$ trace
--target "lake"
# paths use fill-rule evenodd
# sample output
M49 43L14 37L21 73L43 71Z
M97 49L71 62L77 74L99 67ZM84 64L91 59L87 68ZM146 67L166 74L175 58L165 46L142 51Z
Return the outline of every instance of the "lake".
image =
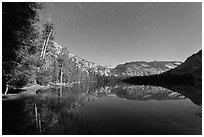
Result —
M174 87L168 88L145 85L129 85L125 84L113 85L100 85L96 83L92 83L88 84L76 84L72 87L54 87L44 90L39 90L35 92L24 91L16 95L9 99L3 98L2 109L2 131L3 135L10 134L31 134L59 135L68 134L79 135L83 134L100 135L149 135L154 134L171 135L202 134L202 101L201 90L193 87Z

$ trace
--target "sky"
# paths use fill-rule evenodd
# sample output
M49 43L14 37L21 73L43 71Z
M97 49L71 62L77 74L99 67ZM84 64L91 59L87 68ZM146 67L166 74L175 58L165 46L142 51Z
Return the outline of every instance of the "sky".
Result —
M45 7L39 11L40 18L40 22L45 23L50 18L56 27L55 31L56 33L55 40L60 46L67 47L70 52L88 61L94 62L98 64L114 67L119 64L135 61L185 61L185 59L198 51L202 48L202 4L197 2L193 3L181 2L182 3L175 2L173 3L165 2L95 2L56 2L52 3L45 3Z

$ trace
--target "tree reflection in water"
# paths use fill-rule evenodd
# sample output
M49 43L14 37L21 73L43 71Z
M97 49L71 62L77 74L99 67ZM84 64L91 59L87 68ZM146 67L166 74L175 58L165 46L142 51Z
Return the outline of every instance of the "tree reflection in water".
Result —
M20 99L21 105L21 110L23 107L23 114L19 115L19 120L22 116L23 121L27 124L22 124L20 125L22 129L30 129L23 132L17 132L16 134L91 134L92 130L90 127L90 123L87 123L87 121L77 115L76 115L75 111L86 103L91 102L103 97L114 97L125 98L131 100L140 100L144 101L149 100L180 100L188 98L195 104L200 105L195 113L200 118L202 114L202 98L200 89L193 87L186 87L182 86L178 87L165 87L167 88L153 86L143 85L128 85L124 84L114 85L102 85L95 83L89 85L85 84L76 84L72 87L54 87L49 89L36 91L36 95L30 96L24 96ZM11 114L6 115L2 115L4 119L12 118ZM3 128L9 129L11 127L7 127L3 120ZM11 126L19 126L18 122L17 124ZM15 133L11 129L10 135L12 131L15 135ZM3 111L6 111L5 106ZM3 133L8 134L4 132Z

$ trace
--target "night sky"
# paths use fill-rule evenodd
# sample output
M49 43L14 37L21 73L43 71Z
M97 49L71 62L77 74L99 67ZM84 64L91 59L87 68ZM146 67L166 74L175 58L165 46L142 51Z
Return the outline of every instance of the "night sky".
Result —
M124 3L120 2L104 3L105 2L93 3L90 2L80 3L63 2L65 3L46 3L46 7L40 11L40 22L45 23L50 18L56 27L56 42L61 45L68 48L70 52L89 61L92 61L101 65L110 65L113 67L119 64L134 61L152 61L156 60L171 61L175 60L178 61L183 61L188 57L202 48L202 7L201 3L169 3L165 2L161 3L156 2L154 3L146 2L148 3L132 2Z

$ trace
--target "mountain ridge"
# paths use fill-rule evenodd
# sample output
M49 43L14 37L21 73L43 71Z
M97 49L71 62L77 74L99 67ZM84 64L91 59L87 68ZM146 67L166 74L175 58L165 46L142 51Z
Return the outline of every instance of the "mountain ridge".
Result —
M175 68L168 71L162 73L149 76L137 76L125 79L123 81L128 83L135 84L141 84L160 85L190 85L200 87L202 88L202 48L201 50L187 58L186 60Z
M202 50L200 50L196 53L195 53L189 57L180 65L176 68L168 72L168 73L172 74L185 75L193 75L194 79L199 80L203 79L202 78Z
M151 75L158 74L162 73L176 67L182 63L179 61L152 61L148 62L144 61L136 61L134 62L130 62L122 64L117 65L114 69L111 70L111 71L114 75L121 76L129 77L130 76L147 76Z
M64 69L65 73L65 77L69 77L70 74L75 75L80 75L81 79L87 79L83 77L85 77L89 75L96 76L95 81L103 80L107 80L107 77L112 77L111 80L118 79L116 80L121 80L133 77L141 76L162 76L162 80L165 77L177 76L181 78L183 76L187 76L187 78L191 77L195 78L199 81L200 80L201 82L202 78L200 74L202 74L202 54L201 56L202 50L198 52L187 58L184 62L178 61L133 61L122 64L117 65L115 68L109 68L90 61L88 61L74 54L69 52L66 48L62 48L59 44L55 43L55 47L57 47L58 52L58 56L63 56L64 59L67 65L66 64ZM192 75L195 73L196 71L196 75ZM78 80L73 80L76 81L80 81ZM66 79L65 82L67 81Z
M159 74L168 70L174 68L180 64L182 63L179 61L135 61L127 62L123 64L120 64L113 68L108 68L110 67L103 66L91 61L88 61L79 56L69 52L66 48L66 50L61 47L63 46L61 46L55 42L55 47L59 47L57 48L61 50L57 53L67 51L68 56L66 57L76 63L76 65L84 71L89 72L87 71L92 72L100 75L109 76L121 77L136 76L144 76L148 75ZM123 70L120 70L124 68L124 72Z

